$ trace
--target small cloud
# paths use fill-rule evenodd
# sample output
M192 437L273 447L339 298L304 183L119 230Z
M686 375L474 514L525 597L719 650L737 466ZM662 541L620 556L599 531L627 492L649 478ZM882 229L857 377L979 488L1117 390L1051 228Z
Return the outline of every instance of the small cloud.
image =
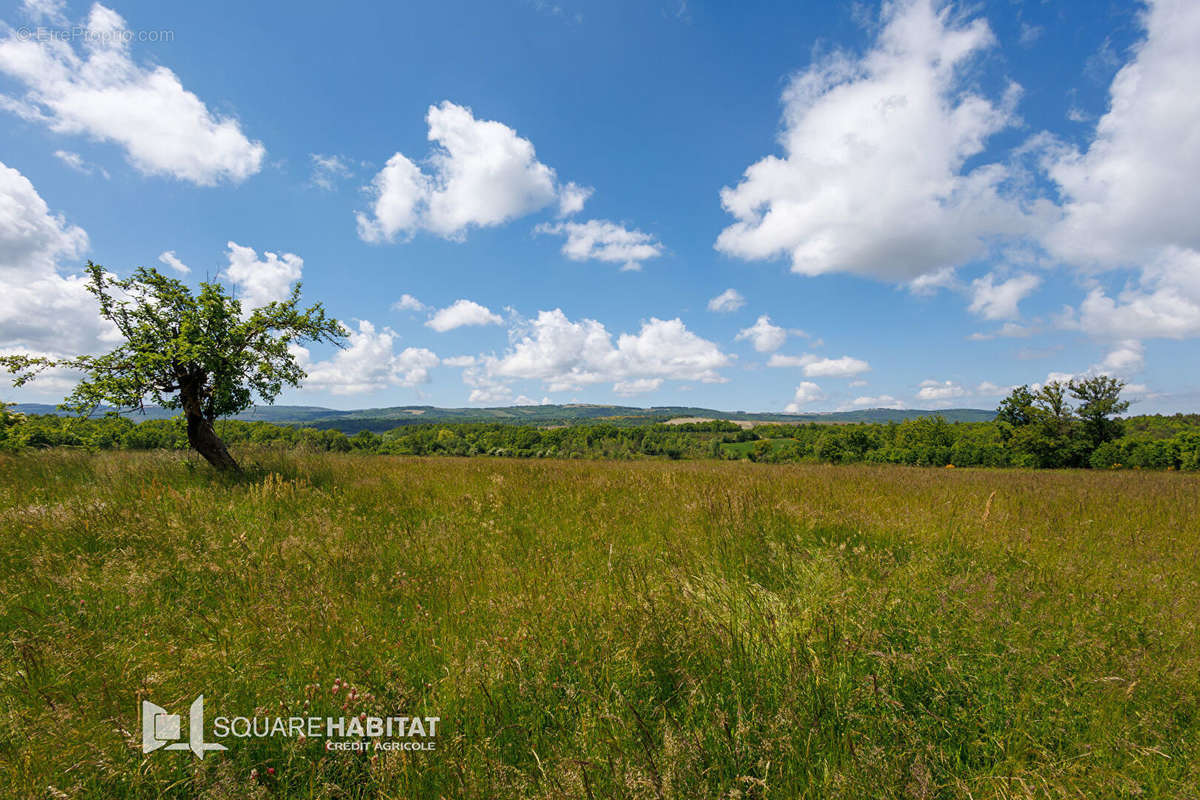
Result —
M595 260L612 263L622 263L621 271L639 271L643 261L661 256L665 247L651 235L637 230L631 230L610 221L593 219L583 223L570 222L538 225L535 229L536 234L564 234L566 238L561 251L568 258L574 261Z
M480 326L498 324L503 322L502 318L484 306L466 299L459 299L450 306L436 311L426 323L427 326L439 332L446 332L463 326Z
M104 169L86 162L79 154L71 151L61 150L56 150L54 154L58 159L71 168L83 174L98 174L107 179L110 177L108 172Z
M559 204L558 217L570 216L582 210L586 202L594 192L594 188L581 186L573 182L569 182L559 189Z
M1097 369L1108 374L1126 375L1138 373L1143 369L1145 363L1143 346L1141 342L1136 340L1127 340L1118 343L1106 356Z
M930 296L936 294L939 290L957 288L958 284L954 267L945 267L936 271L918 276L907 283L907 288L913 295L922 296Z
M1041 279L1037 276L1027 273L1019 274L1005 281L997 283L994 272L971 282L972 301L968 309L972 313L993 320L1017 318L1019 314L1019 303L1041 285Z
M890 395L885 394L877 396L861 396L856 398L847 406L842 408L856 409L861 408L871 408L904 409L904 404L896 398Z
M744 297L736 289L730 288L720 294L710 299L707 305L708 310L718 313L727 313L735 311L745 306L746 302Z
M972 341L985 341L992 340L996 338L1027 338L1035 332L1033 328L1008 321L1000 328L990 332L975 332L967 338Z
M796 389L793 399L784 409L786 413L799 413L804 406L823 400L825 396L818 384L806 381L799 384Z
M160 262L168 266L174 270L182 274L186 274L190 273L190 268L179 259L173 250L169 250L160 254L158 258Z
M617 394L623 396L631 396L655 391L660 388L663 382L663 378L641 378L636 380L621 381L614 384L613 391Z
M1023 22L1021 25L1021 29L1019 37L1019 43L1025 47L1030 47L1044 34L1045 30L1042 26L1033 25Z
M759 317L754 325L740 331L735 337L735 341L749 340L758 352L771 352L783 345L787 337L787 331L783 328L772 323L770 317L764 314Z
M318 188L328 191L335 190L337 182L352 175L352 170L346 161L339 155L326 155L311 153L310 157L312 164L312 170L310 178L310 184Z
M43 22L58 26L67 26L69 22L64 13L66 5L65 0L23 0L22 10L29 19L36 23Z
M918 399L926 401L942 401L960 398L968 394L967 389L952 381L939 382L934 380L927 380L922 382L921 387L917 394Z
M412 311L421 312L426 310L429 307L410 294L405 293L392 306L393 310L402 311Z
M838 358L824 358L809 353L798 357L778 354L773 354L766 365L775 368L801 368L806 377L849 377L871 370L869 363L863 360L845 356Z

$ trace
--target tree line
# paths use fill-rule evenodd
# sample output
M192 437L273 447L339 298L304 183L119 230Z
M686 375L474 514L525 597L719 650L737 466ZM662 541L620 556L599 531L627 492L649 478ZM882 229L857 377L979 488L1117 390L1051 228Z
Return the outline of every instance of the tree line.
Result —
M901 422L834 425L817 423L761 425L749 430L724 421L682 425L619 426L605 423L548 428L497 423L409 425L379 435L365 430L349 436L340 431L234 420L216 420L214 432L238 452L272 446L306 451L425 456L640 459L746 459L767 463L867 463L970 467L1200 469L1200 415L1142 416L1119 420L1105 430L1105 440L1096 445L1094 431L1078 413L1041 416L1037 402L1027 407L1008 405L1009 410L1025 409L1015 420L1005 414L1005 405L994 422L952 423L934 415ZM189 448L185 417L137 422L114 414L88 419L50 415L22 415L0 409L0 452L60 447L90 450L185 450Z

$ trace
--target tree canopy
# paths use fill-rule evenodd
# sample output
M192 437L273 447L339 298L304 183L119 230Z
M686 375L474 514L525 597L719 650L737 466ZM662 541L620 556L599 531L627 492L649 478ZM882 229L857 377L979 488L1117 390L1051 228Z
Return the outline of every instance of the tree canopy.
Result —
M327 316L321 303L300 310L300 283L285 300L244 312L240 301L218 282L203 282L195 294L187 285L152 268L139 267L128 279L118 279L101 266L88 261L89 291L98 299L101 317L113 324L124 341L108 353L57 359L19 355L0 356L0 365L15 375L14 385L19 387L49 368L64 368L85 373L62 407L87 416L103 403L130 410L143 408L147 400L168 409L182 409L187 420L189 444L218 469L239 468L213 429L214 420L249 408L257 398L271 404L286 385L297 386L305 375L291 348L307 342L326 341L339 345L348 333L337 320Z

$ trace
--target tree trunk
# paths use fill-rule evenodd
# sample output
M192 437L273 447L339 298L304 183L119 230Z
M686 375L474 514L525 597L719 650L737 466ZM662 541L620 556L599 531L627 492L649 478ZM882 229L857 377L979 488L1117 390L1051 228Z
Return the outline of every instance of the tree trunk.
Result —
M186 413L188 443L218 471L241 472L240 467L228 451L222 440L218 437L211 423L200 414Z
M180 398L185 414L189 444L218 471L240 472L241 468L230 454L223 442L216 434L211 421L204 415L194 380L190 381L180 380L181 388Z

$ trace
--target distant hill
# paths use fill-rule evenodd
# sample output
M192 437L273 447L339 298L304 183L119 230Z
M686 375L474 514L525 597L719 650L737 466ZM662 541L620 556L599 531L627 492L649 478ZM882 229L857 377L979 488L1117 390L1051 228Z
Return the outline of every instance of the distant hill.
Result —
M852 411L798 414L731 412L695 407L635 407L588 404L567 404L482 408L439 408L431 406L408 406L344 411L310 406L258 406L237 415L234 419L340 430L350 435L364 429L379 433L405 425L440 423L501 423L545 426L605 422L620 425L640 425L690 417L762 423L794 423L813 422L831 424L901 421L918 417L939 415L951 422L977 422L993 420L995 411L979 409L865 409ZM135 420L171 418L178 412L148 406L144 413L135 412L124 414ZM51 404L16 404L15 411L32 414L64 414ZM100 415L113 409L103 407L95 413Z

